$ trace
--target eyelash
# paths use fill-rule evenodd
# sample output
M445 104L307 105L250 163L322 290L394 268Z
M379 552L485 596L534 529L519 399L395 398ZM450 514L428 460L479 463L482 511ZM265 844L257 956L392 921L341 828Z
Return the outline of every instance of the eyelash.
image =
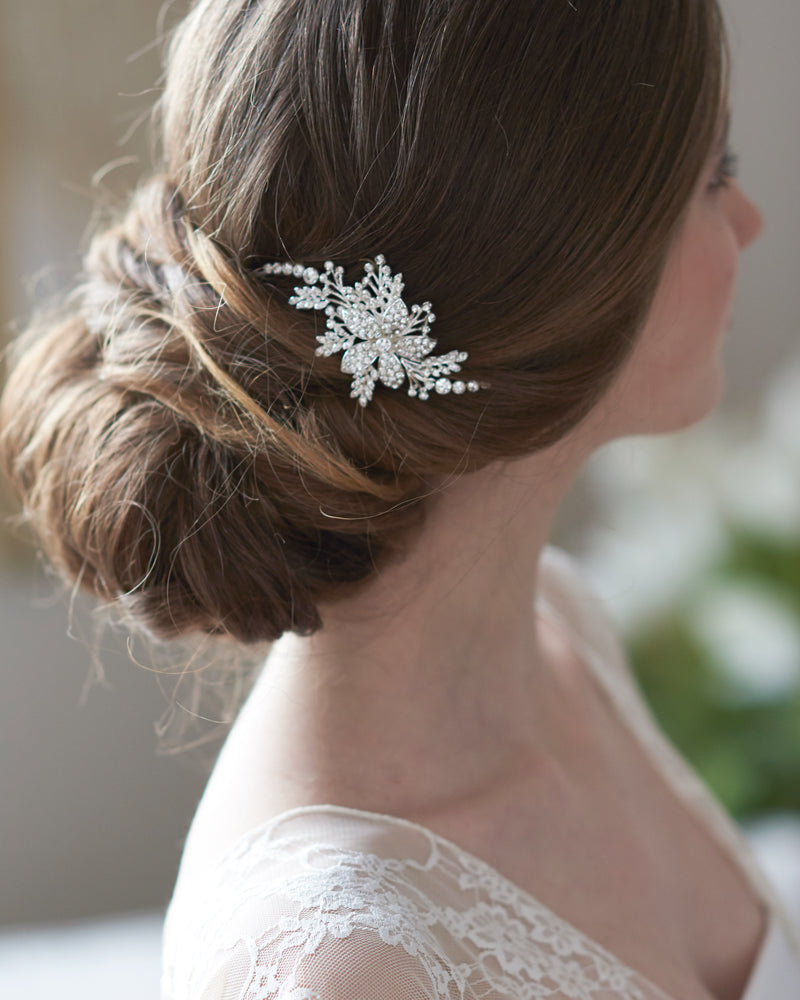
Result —
M722 189L729 187L729 181L733 179L737 176L738 168L738 158L735 152L729 148L723 153L709 187L713 192Z

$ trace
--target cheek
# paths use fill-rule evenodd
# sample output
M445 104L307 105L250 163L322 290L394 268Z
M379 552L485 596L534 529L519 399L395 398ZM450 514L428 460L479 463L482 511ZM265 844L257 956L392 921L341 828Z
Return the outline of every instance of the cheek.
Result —
M703 418L719 401L723 383L719 349L730 320L730 309L736 280L738 248L732 233L711 217L696 216L669 261L655 297L648 320L630 359L609 399L614 433L656 433L681 429Z
M736 283L738 252L735 240L727 228L710 225L693 229L671 262L655 300L646 331L644 353L649 356L648 372L651 391L657 391L659 381L665 391L679 389L674 380L685 379L689 382L716 358L718 347L729 325L731 304Z
M737 274L738 252L735 242L727 232L720 232L683 256L676 290L678 294L676 308L680 325L692 331L695 337L702 340L713 339L724 333L727 327Z
M730 314L737 273L738 249L728 229L708 227L702 237L692 240L678 258L673 280L667 286L668 299L660 316L654 316L660 341L646 380L653 408L651 412L661 430L676 430L689 426L706 416L718 403L722 394L724 380L721 363L721 346L730 323Z

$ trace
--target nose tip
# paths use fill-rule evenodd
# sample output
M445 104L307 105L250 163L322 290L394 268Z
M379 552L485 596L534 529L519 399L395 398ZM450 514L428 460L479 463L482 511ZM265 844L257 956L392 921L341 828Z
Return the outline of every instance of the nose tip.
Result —
M765 222L763 214L757 204L740 189L740 202L738 208L737 228L741 246L745 247L757 240L763 232L765 227Z

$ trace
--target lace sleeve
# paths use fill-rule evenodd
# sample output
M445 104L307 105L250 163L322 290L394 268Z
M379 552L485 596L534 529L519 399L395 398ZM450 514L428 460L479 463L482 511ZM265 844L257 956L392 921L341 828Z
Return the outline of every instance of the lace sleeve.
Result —
M218 963L201 995L201 1000L389 1000L461 1000L465 995L455 970L438 961L431 962L432 955L411 955L403 946L387 944L376 931L358 930L341 939L331 936L330 930L313 929L308 926L300 933L283 933L276 939L260 943L253 939L241 941L218 958Z
M245 939L218 956L209 979L200 992L191 993L191 1000L393 1000L590 1000L656 1000L617 973L596 978L592 970L566 960L559 963L548 950L532 944L525 959L506 955L506 961L527 967L538 965L538 976L500 974L501 955L495 941L484 956L462 967L447 960L443 954L411 954L401 945L387 944L378 932L358 930L339 940L326 931L318 941L316 934L290 935L266 943ZM189 1000L189 994L180 994L180 1000Z
M169 956L162 991L163 1000L315 1000L452 1000L472 996L464 990L469 970L463 956L452 959L452 939L442 940L441 915L422 889L413 887L405 875L409 862L355 853L317 844L292 841L288 844L258 842L227 863L218 882L168 917L164 952Z
M214 873L171 905L165 928L162 1000L650 1000L657 995L635 972L483 862L422 827L400 820L331 805L292 810L243 838Z

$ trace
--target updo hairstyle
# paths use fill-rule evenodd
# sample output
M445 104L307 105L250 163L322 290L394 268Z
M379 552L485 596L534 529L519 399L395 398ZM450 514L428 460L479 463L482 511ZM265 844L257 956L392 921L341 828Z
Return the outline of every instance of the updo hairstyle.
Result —
M534 452L558 440L592 409L628 357L652 300L670 246L711 149L726 88L725 42L716 0L203 0L199 0L171 38L164 92L156 109L160 164L115 222L92 239L83 280L58 317L39 317L14 349L15 362L2 400L2 462L46 553L63 575L106 601L118 601L132 618L160 639L207 632L251 643L320 628L319 602L334 600L409 548L426 512L425 498L454 475ZM406 301L434 303L436 352L468 351L462 377L490 384L489 390L420 400L378 384L366 408L351 399L340 356L314 355L325 317L287 304L297 278L265 277L257 268L275 260L343 264L348 280L362 277L364 262L382 253L404 277Z

